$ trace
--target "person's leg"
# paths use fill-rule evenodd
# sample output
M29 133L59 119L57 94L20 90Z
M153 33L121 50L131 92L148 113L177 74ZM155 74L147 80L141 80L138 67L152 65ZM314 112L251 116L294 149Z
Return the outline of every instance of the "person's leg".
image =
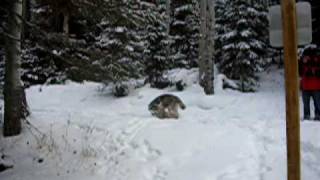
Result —
M315 91L313 94L313 98L315 110L315 120L320 120L320 91Z
M303 107L304 111L303 113L304 115L304 119L305 119L309 120L310 118L310 98L311 94L310 91L304 91L303 89L302 94L303 105L304 109Z

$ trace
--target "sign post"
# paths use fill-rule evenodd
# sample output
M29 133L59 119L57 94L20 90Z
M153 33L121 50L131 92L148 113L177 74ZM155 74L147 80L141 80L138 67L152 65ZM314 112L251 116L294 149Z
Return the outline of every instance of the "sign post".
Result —
M311 43L312 39L312 30L311 7L308 2L302 2L296 3L295 0L281 0L281 6L273 6L269 8L270 24L270 44L274 47L283 47L284 51L285 80L286 92L286 116L287 138L287 168L288 180L301 180L301 166L300 143L300 118L299 97L298 64L298 45L305 45Z
M274 47L283 47L284 51L285 78L286 98L286 125L287 147L287 174L288 180L301 180L301 166L300 143L300 124L299 101L298 62L298 58L297 45L303 45L310 44L312 40L312 29L311 6L309 2L302 2L296 3L295 0L282 0L280 5L269 7L270 25L270 44Z
M284 55L285 73L286 99L286 117L287 151L287 176L288 180L300 180L301 176L301 172L300 141L300 120L299 105L299 101L298 62L297 47L298 43L297 38L296 6L295 0L282 0L281 3L282 8L283 34Z

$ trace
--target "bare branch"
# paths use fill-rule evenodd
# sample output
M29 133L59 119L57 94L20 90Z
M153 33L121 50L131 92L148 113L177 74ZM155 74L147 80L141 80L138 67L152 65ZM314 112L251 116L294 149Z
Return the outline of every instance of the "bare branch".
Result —
M10 38L9 39L21 42L22 41L18 38L17 38L10 34L6 32L0 32L0 35L6 38Z

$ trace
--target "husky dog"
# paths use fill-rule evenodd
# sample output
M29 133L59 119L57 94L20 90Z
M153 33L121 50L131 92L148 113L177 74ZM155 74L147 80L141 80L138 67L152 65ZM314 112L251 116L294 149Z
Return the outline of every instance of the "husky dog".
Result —
M184 103L176 96L168 94L163 94L154 99L149 105L148 108L152 115L157 117L161 119L168 118L175 118L175 119L179 118L178 110L179 106L181 109L185 109L186 107Z

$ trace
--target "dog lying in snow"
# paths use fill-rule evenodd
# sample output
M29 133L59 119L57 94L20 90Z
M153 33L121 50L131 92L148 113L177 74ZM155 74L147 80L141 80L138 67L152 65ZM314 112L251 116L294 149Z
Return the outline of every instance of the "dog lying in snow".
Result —
M149 105L148 108L152 115L157 117L161 119L168 118L173 118L177 119L179 118L179 114L178 112L179 106L181 109L185 109L186 107L179 97L173 95L167 94L163 94L154 99Z

